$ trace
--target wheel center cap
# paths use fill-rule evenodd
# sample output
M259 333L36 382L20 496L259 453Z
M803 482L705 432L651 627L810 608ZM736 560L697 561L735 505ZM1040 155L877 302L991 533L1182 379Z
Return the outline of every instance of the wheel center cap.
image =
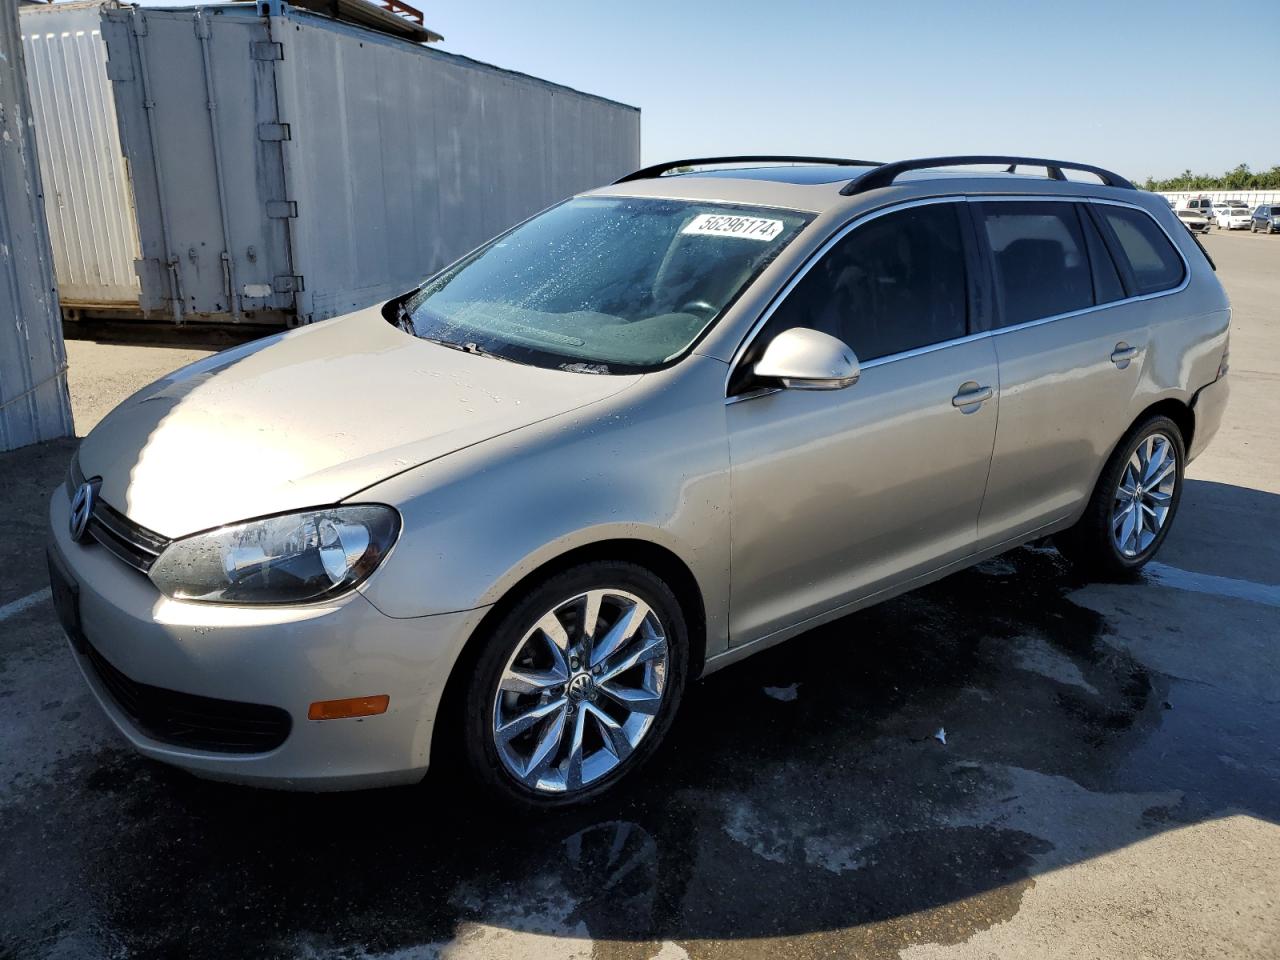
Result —
M594 699L596 695L596 687L595 680L589 672L582 671L576 674L570 679L567 689L567 693L570 700L577 702Z

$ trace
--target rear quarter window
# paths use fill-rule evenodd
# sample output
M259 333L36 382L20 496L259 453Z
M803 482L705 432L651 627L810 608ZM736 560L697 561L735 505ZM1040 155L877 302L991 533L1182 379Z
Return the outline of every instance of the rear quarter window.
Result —
M1182 259L1168 237L1151 216L1140 210L1106 204L1100 204L1095 208L1112 231L1130 268L1137 294L1144 295L1172 289L1183 281L1185 269Z

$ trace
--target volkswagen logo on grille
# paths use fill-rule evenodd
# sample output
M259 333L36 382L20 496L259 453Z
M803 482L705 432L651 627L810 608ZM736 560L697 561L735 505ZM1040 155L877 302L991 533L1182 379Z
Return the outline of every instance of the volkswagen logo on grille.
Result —
M70 535L73 541L79 542L83 539L87 531L92 514L97 491L97 486L94 482L90 481L81 484L74 496L72 501L69 521Z

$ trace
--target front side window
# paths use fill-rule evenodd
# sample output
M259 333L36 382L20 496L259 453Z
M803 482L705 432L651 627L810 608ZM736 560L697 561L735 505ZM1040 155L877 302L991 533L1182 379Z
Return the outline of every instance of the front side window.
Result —
M496 239L410 296L402 307L399 325L416 336L525 363L591 373L626 373L660 366L684 353L811 218L799 212L689 201L636 198L586 197L569 200Z
M928 204L886 214L855 228L827 252L805 275L776 310L761 341L765 344L776 334L792 327L810 327L830 334L847 343L862 362L965 336L968 300L965 258L957 212L953 203Z
M1074 203L1013 201L985 203L979 207L987 238L994 257L996 281L1001 304L1001 326L1009 326L1080 310L1094 305L1093 282L1078 214Z
M1150 294L1175 287L1182 281L1184 273L1183 263L1169 238L1150 216L1140 210L1107 204L1099 204L1094 207L1112 231L1129 265L1138 294Z

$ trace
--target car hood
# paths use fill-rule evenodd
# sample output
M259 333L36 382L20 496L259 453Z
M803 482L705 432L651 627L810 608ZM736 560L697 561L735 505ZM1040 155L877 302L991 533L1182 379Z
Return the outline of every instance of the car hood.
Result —
M83 475L102 478L100 497L137 523L170 538L258 516L337 502L392 475L485 440L598 401L632 386L641 377L597 375L539 368L465 353L412 337L385 321L377 307L235 348L190 365L136 393L109 414L82 442L78 455Z

